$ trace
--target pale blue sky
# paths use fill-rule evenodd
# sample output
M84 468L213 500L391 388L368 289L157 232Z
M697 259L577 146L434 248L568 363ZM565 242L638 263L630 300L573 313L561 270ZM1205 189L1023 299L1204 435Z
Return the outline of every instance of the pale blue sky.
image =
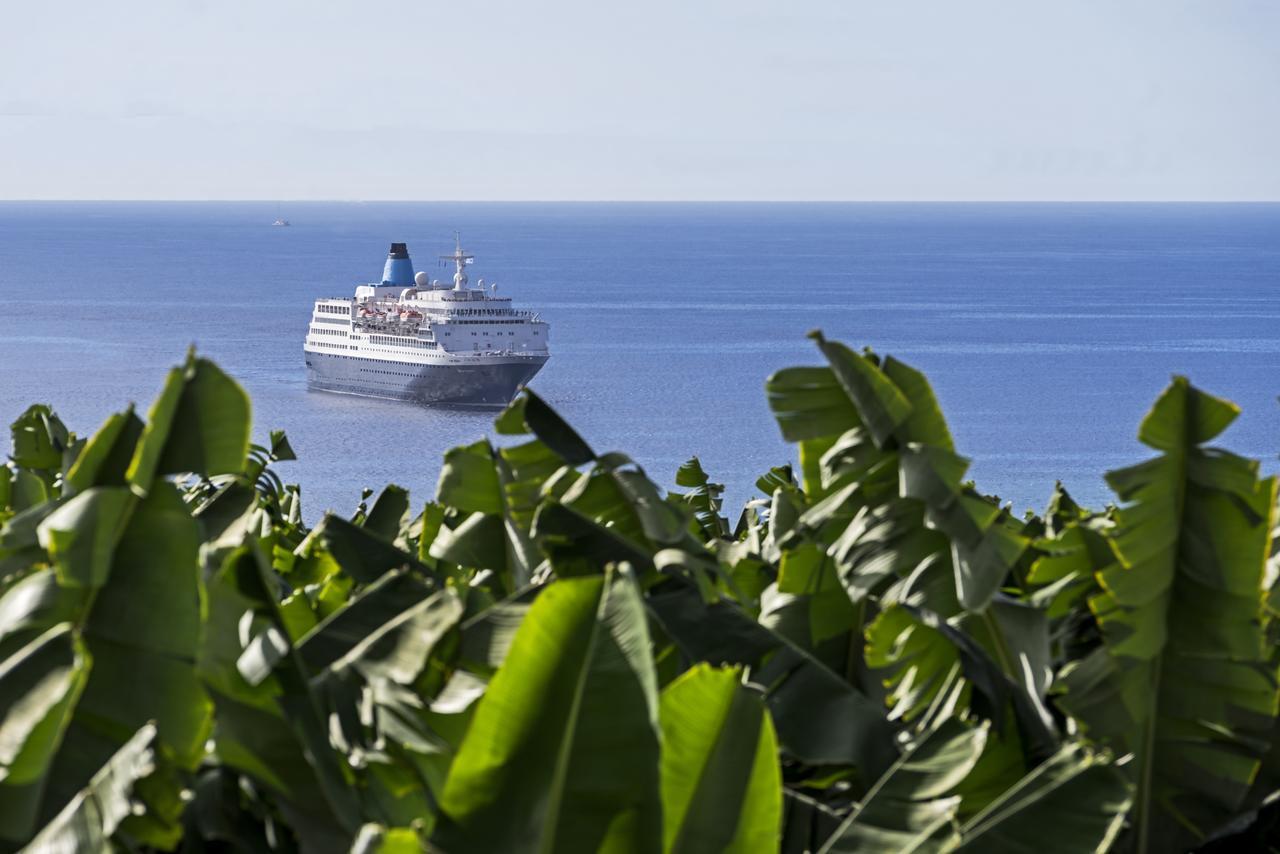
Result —
M540 2L365 0L120 0L4 0L0 7L0 198L131 199L1280 199L1280 3L1273 0L1029 0L777 2L554 0Z

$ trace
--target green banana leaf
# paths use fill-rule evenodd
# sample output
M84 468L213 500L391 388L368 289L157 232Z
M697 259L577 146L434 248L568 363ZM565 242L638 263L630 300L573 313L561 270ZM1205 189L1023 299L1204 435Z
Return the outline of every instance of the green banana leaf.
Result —
M954 838L961 798L955 791L978 763L987 739L987 728L967 725L955 716L946 719L901 756L858 804L822 848L822 853L871 851L932 852L945 850Z
M1014 854L1081 854L1085 852L1105 852L1111 848L1122 828L1131 800L1130 788L1122 774L1105 760L1076 744L1067 744L1056 754L1032 771L960 828L954 850L969 852L999 851Z
M320 543L345 574L357 583L368 584L375 582L391 569L410 568L426 579L432 577L429 569L418 561L416 556L394 545L384 537L333 514L327 514L299 548L304 551Z
M765 385L768 402L785 440L796 442L839 435L861 424L858 412L830 367L796 367L784 369L770 376Z
M518 435L533 434L543 444L570 466L583 465L596 459L596 455L578 433L571 427L549 406L529 389L525 388L495 421L496 432L506 435Z
M575 509L549 499L540 506L533 522L532 535L557 575L562 578L603 572L608 565L626 562L644 572L652 566L653 547L616 533L612 527L601 524Z
M1228 426L1239 410L1176 377L1141 424L1139 438L1161 455L1145 463L1107 475L1122 502L1112 539L1119 563L1096 574L1101 591L1088 599L1102 632L1103 645L1061 672L1059 704L1078 720L1088 737L1134 757L1125 767L1135 785L1132 828L1125 843L1135 852L1168 851L1193 845L1222 823L1241 805L1266 749L1266 735L1280 699L1264 626L1264 576L1275 509L1276 481L1257 478L1257 463L1202 446Z
M681 466L676 475L676 485L691 489L681 497L692 509L700 527L704 538L709 541L729 535L728 521L721 515L723 484L712 483L696 455Z
M709 851L745 853L777 849L781 832L782 795L776 741L770 719L760 696L742 684L740 671L734 668L716 669L703 664L690 669L662 692L659 711L662 733L661 776L665 853L692 854Z
M730 532L720 494L694 457L668 494L622 453L598 454L538 396L524 391L494 425L519 444L476 443L448 453L436 499L415 517L404 489L364 490L355 516L304 524L298 494L271 466L294 456L282 432L250 446L248 399L232 379L194 353L171 373L145 424L130 408L113 415L85 442L43 405L27 409L12 427L12 455L0 469L0 852L26 845L127 850L520 851L1144 851L1276 844L1280 556L1276 485L1251 461L1208 447L1237 411L1175 379L1139 431L1157 458L1108 476L1122 506L1094 514L1056 487L1046 513L1018 518L972 485L928 381L907 364L815 337L826 366L782 370L768 380L769 403L799 465L772 468Z
M90 663L87 652L69 624L63 623L51 628L26 646L0 662L0 780L6 787L23 786L39 781L49 767L89 673ZM0 835L13 828L14 816L8 815ZM0 806L0 816L8 811Z
M658 698L643 607L636 582L624 572L611 571L605 575L555 581L534 601L506 658L474 712L474 717L447 779L442 804L443 817L432 842L447 852L495 851L532 852L658 851L661 846L661 808L658 773Z
M694 588L672 587L650 595L648 605L666 633L689 661L749 666L752 680L766 688L766 698L781 745L789 755L813 765L854 765L868 781L878 776L893 760L892 731L884 714L870 698L801 648L755 620L734 603L722 599L707 604Z
M1104 852L1111 847L1120 832L1130 804L1130 786L1106 758L1070 743L1011 785L980 812L961 822L961 803L989 743L987 726L969 726L952 716L924 735L854 808L823 848L823 852L855 851L970 852Z
M91 664L88 654L68 623L58 623L0 662L0 848L7 848L25 841L37 828L48 781L48 773L60 747L72 713L87 680Z
M537 492L548 472L560 467L532 465L517 469L518 474L486 440L447 452L437 488L436 502L454 511L455 519L439 529L428 550L431 557L454 564L495 572L504 585L504 592L513 592L528 583L538 562L537 553L531 542L527 528L532 522L532 508L528 506L530 491ZM522 451L535 453L542 448L526 448Z
M143 789L148 778L164 773L156 728L148 723L125 742L92 777L84 788L31 839L24 850L31 852L58 852L103 851L113 850L112 837L133 818L142 816L154 819L157 805L147 801ZM166 841L171 845L177 838L172 832ZM177 834L181 827L171 828Z
M420 854L424 849L424 841L417 829L409 827L386 827L371 823L363 826L350 850L351 854Z
M210 361L196 357L193 350L185 364L170 371L160 395L149 410L146 423L125 478L136 493L145 494L159 475L190 472L206 476L242 472L245 468L249 449L250 401L242 388Z
M394 543L399 535L409 510L409 498L408 491L394 484L390 484L384 488L370 509L361 527Z
M72 444L73 436L48 405L36 404L31 406L11 424L12 451L11 458L17 466L27 469L38 469L52 472L60 469L64 461L64 453Z
M867 665L883 673L891 719L911 722L922 717L927 721L931 710L945 700L951 712L968 713L976 697L989 718L1001 714L1008 696L1000 671L975 645L952 643L961 636L953 630L948 637L940 621L927 619L902 606L893 606L881 612L867 628ZM958 688L958 697L950 696Z
M64 485L64 495L83 491L93 486L126 486L125 476L135 449L145 426L131 406L123 412L109 416L102 426L88 441L69 470Z
M194 671L201 620L197 527L179 493L171 484L161 483L141 502L119 487L96 487L80 494L45 519L38 532L56 566L9 589L0 613L30 627L52 618L72 622L86 663L75 680L75 702L59 709L61 736L45 743L56 751L40 779L6 795L6 835L19 840L35 826L52 819L135 732L154 720L156 742L176 767L193 769L203 755L213 711ZM172 831L167 815L142 833L150 838L166 838ZM155 801L177 803L177 789L163 793L160 783L150 795Z
M310 746L286 717L277 698L279 689L274 680L251 686L238 671L237 662L243 654L242 627L252 626L259 600L240 591L235 560L244 558L239 549L228 555L227 562L210 577L207 588L207 614L197 670L216 708L216 725L212 734L214 766L249 784L290 816L289 825L300 831L314 829L319 837L341 840L347 832L335 818L319 774L307 752ZM204 822L240 824L234 809L230 818L205 817ZM314 758L323 763L326 757L322 751Z
M463 613L462 602L453 590L446 589L422 599L383 623L325 668L327 673L339 673L345 670L355 671L366 681L384 680L407 686L414 685L427 666L428 658L435 647L456 625Z
M403 569L393 569L354 595L350 599L301 637L297 644L298 651L310 673L316 673L331 665L385 625L431 595L432 588L417 576Z

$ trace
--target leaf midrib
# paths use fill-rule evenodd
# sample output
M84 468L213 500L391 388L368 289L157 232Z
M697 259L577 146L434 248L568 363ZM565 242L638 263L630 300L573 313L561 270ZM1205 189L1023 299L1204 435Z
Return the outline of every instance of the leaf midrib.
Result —
M573 750L574 736L579 718L589 670L596 650L600 629L611 592L611 580L607 575L602 586L601 596L595 612L587 645L577 678L563 739L557 757L550 793L551 799L547 813L548 817L539 845L539 850L545 854L554 854L556 837L560 815L564 800L564 789Z
M1150 686L1152 697L1150 711L1144 724L1142 754L1136 795L1137 809L1137 852L1145 852L1149 850L1152 806L1152 782L1154 775L1154 751L1160 706L1160 685L1165 654L1168 644L1168 635L1166 630L1165 642L1154 660ZM1182 542L1186 526L1185 509L1187 466L1188 448L1188 423L1193 414L1184 410L1183 429L1174 459L1176 467L1174 482L1175 517L1177 526L1170 557L1173 564L1170 580L1169 595L1177 581ZM1166 603L1164 617L1167 625L1168 607ZM1195 398L1188 398L1189 404Z

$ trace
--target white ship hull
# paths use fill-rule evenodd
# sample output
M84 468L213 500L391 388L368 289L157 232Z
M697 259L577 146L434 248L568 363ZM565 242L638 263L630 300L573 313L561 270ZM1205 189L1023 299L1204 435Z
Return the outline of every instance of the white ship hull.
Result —
M483 356L467 358L465 362L428 364L315 352L305 351L309 389L438 405L498 407L509 403L519 389L535 376L549 357L542 355Z

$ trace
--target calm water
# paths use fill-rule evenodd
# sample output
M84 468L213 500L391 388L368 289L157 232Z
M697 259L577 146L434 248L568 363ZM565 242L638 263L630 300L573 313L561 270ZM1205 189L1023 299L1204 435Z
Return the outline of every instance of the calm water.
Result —
M1024 506L1042 507L1057 477L1089 504L1107 499L1101 472L1145 457L1134 437L1138 421L1175 371L1245 407L1224 444L1270 463L1280 449L1276 397L1280 389L1280 205L901 205L289 204L279 210L294 227L270 228L278 209L272 204L0 203L0 414L7 424L28 402L51 402L72 428L85 435L128 399L149 405L166 371L192 343L239 378L253 395L256 435L284 426L301 458L280 473L301 484L308 518L329 507L349 513L363 487L398 481L423 501L433 493L442 450L486 434L491 416L306 392L301 347L312 299L379 277L389 241L407 241L418 269L432 269L457 228L479 259L472 271L551 320L553 357L533 385L600 450L625 449L664 485L684 458L696 453L737 503L750 496L756 473L791 458L767 410L762 385L771 370L818 360L804 332L820 326L829 336L894 354L928 371L979 486Z

